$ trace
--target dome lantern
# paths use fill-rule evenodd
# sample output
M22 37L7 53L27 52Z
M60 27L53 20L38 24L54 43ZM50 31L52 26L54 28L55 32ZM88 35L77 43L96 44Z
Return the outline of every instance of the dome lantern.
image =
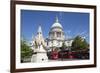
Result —
M56 17L56 21L54 22L58 23L59 21L57 15Z

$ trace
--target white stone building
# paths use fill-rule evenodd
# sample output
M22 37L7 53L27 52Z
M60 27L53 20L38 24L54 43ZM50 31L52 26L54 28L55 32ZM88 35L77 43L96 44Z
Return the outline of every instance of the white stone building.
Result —
M69 47L70 45L71 47L73 39L65 38L66 37L64 31L63 32L63 27L59 21L57 17L56 18L56 19L53 25L51 26L50 31L47 32L49 32L48 36L50 37L46 38L45 37L45 42L44 40L41 28L41 26L39 26L38 33L39 34L41 35L39 37L38 35L33 39L32 43L35 44L36 41L39 45L41 43L50 50L54 47L57 48L62 47L62 44L65 43L65 45ZM45 31L44 30L44 32L45 32Z
M54 23L51 27L49 32L49 36L46 40L46 43L47 47L51 48L54 47L58 47L56 48L62 47L62 44L65 43L65 45L69 47L70 45L71 47L73 39L65 38L66 37L64 31L63 32L63 27L59 21L57 17L56 18L56 19Z

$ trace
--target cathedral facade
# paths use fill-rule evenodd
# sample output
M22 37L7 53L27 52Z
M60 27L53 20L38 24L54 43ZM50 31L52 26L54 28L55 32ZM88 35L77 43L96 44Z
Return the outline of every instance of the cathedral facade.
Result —
M59 21L58 17L56 17L55 21L52 25L49 32L48 36L50 37L47 38L43 38L42 32L42 28L43 27L39 26L37 34L41 34L39 35L41 36L37 35L33 40L33 45L35 45L35 43L41 43L48 49L49 49L50 52L52 49L53 48L58 48L62 47L63 43L68 47L70 47L72 45L73 39L70 39L66 38L63 28L63 27Z

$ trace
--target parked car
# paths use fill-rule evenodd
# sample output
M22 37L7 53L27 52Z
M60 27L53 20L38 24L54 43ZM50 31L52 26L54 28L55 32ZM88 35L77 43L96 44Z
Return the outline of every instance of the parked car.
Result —
M86 52L82 51L81 52L77 52L76 57L78 59L89 59L89 52L85 51Z
M66 50L62 51L60 51L59 54L59 58L64 59L70 58L68 56L68 51Z
M56 51L52 51L51 54L51 59L57 60L59 57L58 56L58 52Z
M76 54L78 53L71 51L70 53L67 49L67 51L60 51L59 54L59 58L66 59L76 59L77 58Z
M68 52L68 58L71 59L76 59L76 54L78 53L74 52Z

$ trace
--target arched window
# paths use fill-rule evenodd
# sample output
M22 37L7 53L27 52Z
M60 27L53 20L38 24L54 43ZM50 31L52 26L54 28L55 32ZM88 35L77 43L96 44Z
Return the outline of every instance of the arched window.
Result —
M61 37L61 32L57 32L57 37Z

